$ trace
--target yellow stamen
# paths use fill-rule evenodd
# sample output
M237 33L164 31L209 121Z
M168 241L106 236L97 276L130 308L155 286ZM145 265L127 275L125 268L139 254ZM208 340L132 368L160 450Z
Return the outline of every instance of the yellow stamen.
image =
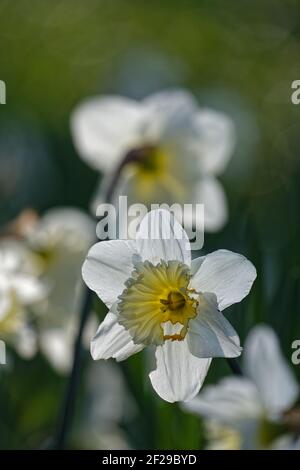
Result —
M176 261L162 262L155 266L151 263L147 261L138 265L132 275L132 277L127 283L127 287L120 297L120 301L118 305L119 317L119 323L129 330L134 342L146 344L161 344L166 340L176 340L180 341L184 339L187 331L189 320L195 317L198 304L192 290L188 288L191 275L188 267L182 263ZM178 324L182 326L180 332L175 334L168 334L164 335L163 326L166 322L171 322L172 326Z
M168 300L162 299L161 298L160 302L167 307L165 308L173 311L178 310L184 307L185 303L185 299L184 295L177 291L171 291L168 295Z

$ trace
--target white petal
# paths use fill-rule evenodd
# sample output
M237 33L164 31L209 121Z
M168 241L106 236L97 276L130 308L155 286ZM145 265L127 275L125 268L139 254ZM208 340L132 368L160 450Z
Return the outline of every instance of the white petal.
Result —
M160 397L168 402L183 401L191 400L199 391L207 374L210 365L211 359L200 359L193 356L189 351L188 346L186 341L167 341L156 349L156 354L157 366L156 370L152 371L149 376L153 387Z
M260 403L256 387L252 382L244 378L230 377L224 379L217 385L210 385L205 387L197 397L188 403L183 405L184 409L199 415L203 417L212 419L223 424L238 427L243 420L256 419L260 417L263 413L263 409Z
M192 354L200 358L219 357L236 357L241 354L241 350L238 335L230 324L218 309L217 300L215 294L205 294L199 297L199 313L195 319L190 320L187 338L189 348Z
M11 286L16 294L18 299L21 303L25 305L29 305L40 301L45 298L48 292L47 286L41 281L37 278L32 277L25 274L17 274L11 282Z
M85 252L91 245L95 238L95 223L91 217L84 212L76 208L68 207L59 207L47 211L32 228L32 230L28 235L30 245L42 250L57 249L65 250L65 247L73 252Z
M236 138L234 125L231 119L225 114L208 109L204 109L197 113L194 118L194 124L198 134L198 142L195 143L195 147L199 156L199 163L202 173L207 174L219 174L224 171L233 153Z
M197 109L197 103L194 97L187 91L183 89L171 89L167 90L164 90L153 94L145 98L142 102L144 109L152 114L157 115L158 118L162 117L165 118L179 118L184 114L193 112L194 113Z
M140 107L138 103L125 97L111 96L104 97L96 97L88 99L78 106L73 113L71 121L71 128L74 141L79 153L93 168L106 172L115 166L128 150L135 146L138 138L138 128L141 112Z
M143 261L147 260L157 265L162 259L163 261L178 260L190 266L191 260L190 245L188 237L185 231L176 219L169 211L162 209L158 209L149 212L143 219L137 233L137 248Z
M175 89L168 89L154 93L146 98L142 101L143 105L149 108L157 110L158 112L162 112L166 110L173 113L181 110L184 108L190 108L194 109L198 106L192 94L190 94L186 89L173 88Z
M33 328L25 324L20 324L15 337L13 337L13 341L15 348L20 356L25 359L30 359L35 356L38 348L37 345L37 336L36 332Z
M290 368L282 355L277 337L271 328L265 325L255 327L248 336L245 346L245 352L244 356L246 372L256 385L266 408L271 413L279 413L288 409L295 403L299 392L299 388Z
M134 344L131 337L126 329L118 323L118 318L116 314L110 311L106 316L104 320L100 325L95 336L94 337L91 342L91 354L94 360L114 358L118 361L121 361L142 350L144 346L140 344L138 345Z
M208 177L201 178L193 190L192 195L193 203L204 204L204 227L207 232L215 232L220 230L224 226L228 219L228 209L226 196L222 185L217 179L207 176ZM191 226L196 223L194 211L190 211L190 220L186 220Z
M60 373L65 374L69 371L72 365L73 351L75 338L75 334L71 335L67 329L61 329L46 329L40 333L40 347L44 354L47 358L54 369Z
M83 265L82 272L83 279L90 289L96 292L99 297L104 301L109 308L117 301L117 297L121 294L125 287L124 283L130 276L133 269L133 257L136 253L135 249L135 245L133 241L116 240L104 241L97 243L91 248Z
M193 124L193 118L198 108L197 104L193 96L185 90L181 89L171 89L158 92L144 99L142 103L144 111L144 139L152 141L158 141L165 144L185 142L195 134L195 130Z
M192 285L197 291L204 292L210 292L216 294L218 303L219 309L223 310L229 306L240 301L247 296L256 277L256 270L252 263L243 256L239 254L226 250L218 250L207 255L204 260L199 269L195 274L192 280Z
M205 256L201 256L201 257L196 258L192 260L191 265L191 272L193 276L199 269L201 265L205 259Z

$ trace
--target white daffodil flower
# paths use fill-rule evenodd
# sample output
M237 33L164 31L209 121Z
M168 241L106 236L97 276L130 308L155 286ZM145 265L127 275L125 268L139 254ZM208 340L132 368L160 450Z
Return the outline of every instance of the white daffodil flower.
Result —
M237 334L221 312L227 307L242 300L249 292L256 275L255 267L243 256L224 250L217 251L192 261L189 241L186 233L170 212L160 209L148 213L141 222L135 240L116 240L99 242L92 247L83 266L83 278L90 289L96 292L109 308L109 312L97 332L91 343L91 352L94 359L107 359L112 357L119 361L126 358L148 346L155 346L157 367L149 376L155 390L165 400L171 402L192 399L199 390L207 373L212 357L235 357L240 355L241 351Z
M46 280L50 288L46 299L37 306L39 338L41 349L54 368L60 372L64 373L68 371L72 362L73 346L77 327L78 313L81 306L81 296L83 286L80 273L80 269L86 253L95 238L95 225L91 218L79 209L63 207L50 210L33 225L28 235L28 243L31 249L40 258L40 276Z
M208 433L209 448L253 449L266 448L291 448L296 445L297 441L286 437L278 439L282 435L287 432L285 414L295 403L300 389L291 371L281 353L278 340L272 329L267 326L257 326L252 330L246 341L243 355L245 376L224 378L218 385L208 386L193 400L182 406L187 410L204 417Z
M45 284L40 280L36 274L37 266L37 260L30 253L21 242L9 240L3 240L0 244L0 339L10 342L22 357L31 357L36 351L36 336L28 321L29 317L29 310L33 308L35 304L41 301L47 295L47 289Z
M231 119L223 113L207 109L200 109L194 97L185 90L176 89L158 92L139 102L120 96L100 96L87 99L75 109L71 121L71 128L74 142L80 156L91 166L105 175L105 182L101 185L93 205L95 208L102 200L103 187L107 187L108 182L126 156L130 154L135 162L127 166L116 195L128 195L130 203L164 203L168 204L179 203L203 203L205 211L205 230L214 232L220 229L226 222L228 215L226 197L222 186L216 177L224 171L232 155L235 142L235 131ZM192 225L195 214L191 213L189 224Z

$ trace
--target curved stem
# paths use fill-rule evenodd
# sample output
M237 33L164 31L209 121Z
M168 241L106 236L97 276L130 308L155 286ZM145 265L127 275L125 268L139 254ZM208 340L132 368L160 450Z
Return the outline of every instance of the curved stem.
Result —
M62 416L58 426L57 434L54 445L58 449L63 449L65 446L68 433L72 423L72 419L75 406L76 394L78 387L80 376L80 366L81 366L83 350L82 345L82 338L85 326L91 309L92 299L92 291L86 287L84 287L83 301L80 319L77 336L74 348L73 363L71 372L66 392L62 409Z
M113 195L121 174L124 167L128 165L133 163L140 164L146 159L149 151L151 151L152 146L145 146L138 149L134 149L128 152L125 157L120 163L115 172L111 180L108 188L106 193L105 202L108 203L112 203Z

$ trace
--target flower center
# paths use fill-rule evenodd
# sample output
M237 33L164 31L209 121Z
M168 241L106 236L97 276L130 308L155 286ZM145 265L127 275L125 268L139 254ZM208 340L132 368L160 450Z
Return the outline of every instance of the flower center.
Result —
M171 310L174 310L172 311L178 310L184 307L185 303L185 298L183 294L182 294L178 291L172 291L168 294L168 298L167 300L161 299L160 302L167 307L165 308Z
M139 173L146 177L153 177L158 175L165 171L166 167L167 159L167 152L161 148L155 145L148 144L135 149L131 150L130 155L130 160L135 164L137 164L137 169Z
M126 282L126 288L119 298L118 308L119 316L119 323L129 330L134 342L148 345L153 344L157 345L162 344L166 340L184 340L187 331L189 320L195 317L198 304L193 290L188 288L191 276L189 268L185 265L177 261L162 262L156 265L147 261L137 264L131 278ZM165 334L164 329L168 321L172 325L181 328L175 333Z
M162 189L168 194L170 194L172 200L177 199L184 200L186 196L186 187L181 183L182 167L179 172L173 158L168 149L160 145L151 144L147 144L132 150L128 153L128 158L130 155L130 160L136 171L134 181L134 190L138 196L145 200L153 201L153 197L157 196L160 197L160 192Z

